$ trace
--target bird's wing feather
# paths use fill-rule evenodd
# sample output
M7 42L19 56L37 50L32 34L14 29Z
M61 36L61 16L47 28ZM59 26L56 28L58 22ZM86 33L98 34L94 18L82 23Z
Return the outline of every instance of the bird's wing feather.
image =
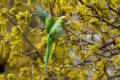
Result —
M45 24L45 28L47 32L48 33L49 33L55 22L55 21L52 15L50 14L46 11L40 6L36 4L36 13L44 23Z
M56 40L60 37L62 32L62 28L61 24L55 24L52 28L50 32L51 36L54 40Z
M37 4L36 5L36 13L45 23L45 19L49 16L51 16L48 12L47 14L47 10L46 12L42 7Z
M55 21L52 16L50 16L46 18L45 23L45 27L47 31L47 33L49 33L55 22Z

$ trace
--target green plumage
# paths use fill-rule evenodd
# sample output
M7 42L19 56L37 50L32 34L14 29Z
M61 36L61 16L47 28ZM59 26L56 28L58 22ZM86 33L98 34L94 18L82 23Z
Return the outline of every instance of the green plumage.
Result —
M51 54L51 51L53 43L58 40L62 33L63 28L64 24L64 18L66 17L63 16L59 18L58 19L55 23L51 30L50 29L50 33L48 35L48 40L46 53L45 62L45 70L47 71L48 68L49 58Z
M52 48L53 43L58 40L61 35L63 28L62 28L64 25L64 21L65 17L63 16L59 17L56 22L53 17L54 16L52 16L42 8L41 7L37 5L36 8L36 13L44 23L45 24L45 28L48 34L47 51L46 49L45 60L44 59L45 63L45 67L44 65L45 71L47 71L49 62L49 58L51 54Z
M49 61L49 56L50 56L53 43L52 39L51 38L49 34L48 39L48 41L46 53L45 58L45 68L44 66L45 70L46 72L47 70L47 69Z
M46 18L45 22L45 26L47 33L49 33L55 22L52 16L50 16Z
M45 22L45 20L49 15L42 7L36 4L36 13L40 18L41 20Z
M46 31L48 32L46 33L49 33L54 24L55 21L52 15L51 17L51 14L50 14L41 7L42 6L36 5L36 13L43 22L44 22Z

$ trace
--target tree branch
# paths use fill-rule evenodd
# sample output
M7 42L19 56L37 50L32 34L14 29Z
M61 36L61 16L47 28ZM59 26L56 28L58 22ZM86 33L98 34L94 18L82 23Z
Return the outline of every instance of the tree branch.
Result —
M92 11L94 15L97 15L95 17L99 19L100 20L101 20L111 26L119 30L120 30L120 28L110 23L99 15L96 9L92 6L90 6L86 4L81 0L79 0L79 2L87 7Z

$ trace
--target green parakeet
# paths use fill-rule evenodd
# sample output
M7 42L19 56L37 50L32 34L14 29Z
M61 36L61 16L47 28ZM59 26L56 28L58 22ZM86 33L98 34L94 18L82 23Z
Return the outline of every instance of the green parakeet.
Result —
M43 8L38 5L36 5L36 12L40 18L44 23L45 25L45 29L47 30L48 36L47 48L45 56L45 61L44 59L45 63L45 66L44 67L46 72L48 68L49 58L51 54L52 48L53 43L58 40L61 35L65 21L63 20L65 20L65 16L63 16L59 17L55 22L55 18L54 20L53 16L50 15L52 14L50 14L43 9Z
M48 68L49 58L50 56L53 43L58 40L62 33L63 27L65 22L64 21L65 17L64 16L60 16L62 17L59 17L57 21L55 23L51 29L49 34L48 35L48 40L46 53L45 60L45 70L49 69Z
M37 4L36 5L36 13L44 23L45 24L45 28L47 32L48 33L49 33L55 22L55 21L52 15L50 14L46 11L40 6Z

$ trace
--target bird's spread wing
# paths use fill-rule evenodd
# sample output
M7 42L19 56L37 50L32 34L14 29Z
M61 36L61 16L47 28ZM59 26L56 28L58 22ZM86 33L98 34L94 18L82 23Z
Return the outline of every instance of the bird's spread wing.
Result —
M37 5L36 6L36 13L44 23L45 24L45 28L47 32L48 33L49 33L54 24L55 20L54 20L53 16L43 9L41 6Z
M41 21L42 19L44 23L46 19L46 18L50 16L51 16L48 12L47 14L47 10L46 12L42 7L37 4L36 5L36 13L41 19Z

